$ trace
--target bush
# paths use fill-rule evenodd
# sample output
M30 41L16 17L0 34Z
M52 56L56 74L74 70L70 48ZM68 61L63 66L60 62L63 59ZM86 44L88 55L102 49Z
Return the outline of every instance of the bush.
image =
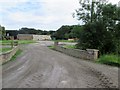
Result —
M113 66L117 66L120 67L120 56L119 56L112 54L107 54L109 55L104 55L100 56L100 58L98 60L99 63L105 64Z
M116 37L118 36L114 36L117 34L113 32L116 32L116 30L109 30L109 32L106 28L106 26L105 26L103 21L101 20L102 21L98 21L91 23L89 23L83 26L83 31L81 33L77 46L77 48L84 49L89 49L87 48L94 49L98 49L100 53L100 54L104 55L102 54L115 53L117 52L119 48L118 46L120 43L118 38L120 37L119 35L117 39Z

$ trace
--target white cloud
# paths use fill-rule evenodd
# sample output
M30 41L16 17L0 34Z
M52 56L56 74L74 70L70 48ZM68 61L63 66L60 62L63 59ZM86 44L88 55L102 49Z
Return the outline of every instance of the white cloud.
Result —
M10 8L17 7L18 5L18 4L27 2L29 0L0 0L0 12L9 12L7 10Z
M49 29L49 27L52 29L60 28L58 27L65 24L77 24L77 21L76 20L72 18L72 14L78 6L79 4L78 5L78 0L36 0L33 2L38 2L41 7L42 8L39 8L35 11L39 14L37 16L36 13L30 10L30 11L23 12L19 10L13 13L10 12L12 11L7 11L7 9L15 7L20 8L22 7L17 6L21 3L25 3L29 0L15 0L11 2L8 0L0 0L1 3L2 1L2 6L3 6L2 10L8 15L7 18L3 18L5 19L9 19L11 21L8 21L8 22L20 24L20 26L22 22L23 25L29 26L27 27L31 26L31 24L32 22L34 26L34 23L39 25L35 25L40 27L38 28ZM42 9L42 15L38 12L41 12ZM5 20L3 22L5 25ZM15 27L14 25L13 28ZM22 27L17 27L20 28ZM11 25L10 27L12 27ZM7 28L7 25L6 26ZM46 26L47 25L49 26ZM48 28L45 28L46 27Z
M72 14L75 10L76 9L80 6L79 5L78 0L43 0L44 4L44 10L43 8L45 15L52 16L55 18L56 18L54 22L54 24L59 22L61 25L66 24L72 24L70 23L74 24L77 24L78 23L77 20L76 21L73 17L72 19Z
M120 0L110 0L108 1L114 4L118 4L118 3Z
M11 5L15 5L19 3L23 3L29 1L27 0L0 0L2 6L3 4L6 5L6 4L9 5L7 4Z
M11 13L9 14L9 18L13 21L20 23L27 23L31 22L36 23L40 23L44 24L51 23L56 20L54 16L37 16L31 13L27 12L28 13L22 12L17 12L15 13Z
M44 29L57 29L61 26L64 25L68 25L77 24L78 22L76 19L72 18L72 13L75 12L75 8L76 10L79 6L79 0L10 0L0 0L0 10L1 16L3 12L5 14L2 17L3 22L0 22L1 23L6 26L7 29L18 29L24 26L28 27L32 27ZM35 4L31 5L28 4L26 5L25 6L26 2L30 2ZM36 8L34 8L32 9L33 6L40 6ZM25 8L29 5L29 6L28 9L24 9ZM118 2L120 0L114 0L114 1ZM113 0L111 0L109 1L113 2ZM13 10L14 12L10 11ZM33 2L38 2L36 3ZM21 8L23 9L21 10ZM22 7L21 6L22 4Z

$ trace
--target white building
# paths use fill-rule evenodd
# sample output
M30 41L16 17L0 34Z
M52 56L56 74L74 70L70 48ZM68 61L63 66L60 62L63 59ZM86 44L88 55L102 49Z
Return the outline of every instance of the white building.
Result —
M33 40L51 40L51 39L50 35L33 35Z
M27 34L18 34L17 37L19 40L51 40L51 36L49 35L39 35Z

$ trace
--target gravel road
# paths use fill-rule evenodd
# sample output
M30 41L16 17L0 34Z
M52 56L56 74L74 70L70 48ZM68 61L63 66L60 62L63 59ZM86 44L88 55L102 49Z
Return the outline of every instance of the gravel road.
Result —
M7 63L8 64L3 65L3 69L2 73L3 73L2 77L3 81L3 85L2 83L3 88L109 88L118 87L118 68L116 67L112 67L104 65L96 64L86 60L83 60L72 57L50 49L46 46L48 46L54 43L53 42L47 41L42 41L38 43L21 46L21 48L23 51L23 53L18 57L16 61L12 61Z

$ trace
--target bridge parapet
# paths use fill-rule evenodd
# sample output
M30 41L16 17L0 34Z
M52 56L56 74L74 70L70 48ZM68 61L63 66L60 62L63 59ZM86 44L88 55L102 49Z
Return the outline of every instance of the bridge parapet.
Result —
M99 50L93 49L79 50L81 49L70 49L63 47L58 44L58 42L55 42L54 45L55 50L59 51L68 55L82 59L93 60L97 60L98 58L98 54Z

